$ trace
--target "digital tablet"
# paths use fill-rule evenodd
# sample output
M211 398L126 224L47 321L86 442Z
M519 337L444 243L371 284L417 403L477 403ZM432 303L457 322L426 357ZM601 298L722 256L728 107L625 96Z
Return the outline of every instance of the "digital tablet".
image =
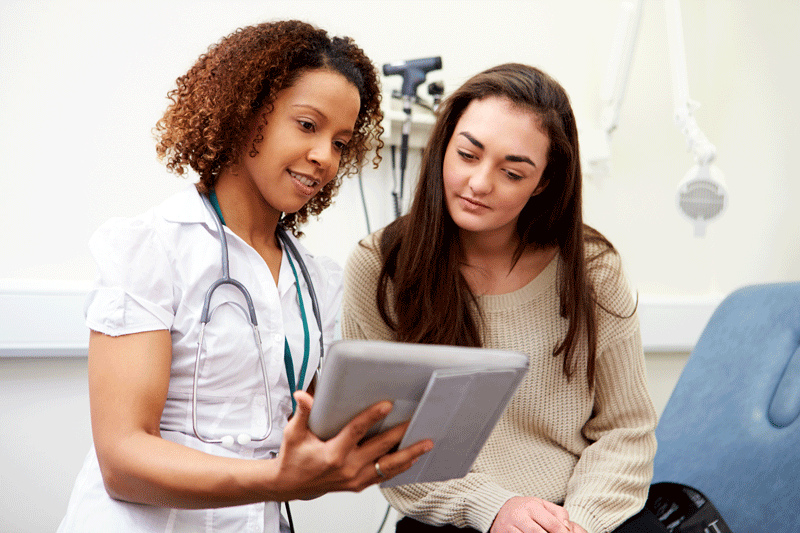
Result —
M371 428L368 435L375 434L412 419L435 374L440 376L434 409L471 417L474 427L484 433L483 440L488 436L487 427L491 430L528 369L528 357L520 352L490 349L377 341L342 340L332 343L324 359L320 377L309 419L309 427L319 438L326 440L334 436L359 413L379 401L386 400L393 402L393 409L385 419ZM469 376L469 385L459 385L457 390L448 391L446 377L455 373ZM458 398L461 390L466 398ZM447 405L451 400L455 405Z

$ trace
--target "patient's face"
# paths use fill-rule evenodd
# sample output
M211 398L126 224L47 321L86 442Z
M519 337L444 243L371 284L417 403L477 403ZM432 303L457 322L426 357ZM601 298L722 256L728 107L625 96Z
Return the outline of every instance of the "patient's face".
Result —
M444 188L447 208L452 218L462 231L490 235L500 239L510 239L515 234L518 217L531 196L538 194L550 144L548 136L541 130L539 117L534 113L520 108L505 98L491 97L471 102L459 120L446 149L443 165Z

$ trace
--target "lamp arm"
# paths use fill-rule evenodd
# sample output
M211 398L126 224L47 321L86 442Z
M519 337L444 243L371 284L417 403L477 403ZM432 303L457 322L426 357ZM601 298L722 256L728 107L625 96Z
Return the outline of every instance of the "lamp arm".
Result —
M642 13L642 0L633 0L621 2L614 40L605 77L601 86L601 100L604 104L601 114L601 129L609 136L617 128L621 107L624 97L631 66Z
M665 0L666 22L671 64L672 68L673 94L675 109L675 123L686 138L687 150L692 153L697 164L704 165L709 164L716 158L716 147L708 140L699 127L693 115L694 111L699 107L699 103L690 99L688 92L687 72L680 5L680 0Z

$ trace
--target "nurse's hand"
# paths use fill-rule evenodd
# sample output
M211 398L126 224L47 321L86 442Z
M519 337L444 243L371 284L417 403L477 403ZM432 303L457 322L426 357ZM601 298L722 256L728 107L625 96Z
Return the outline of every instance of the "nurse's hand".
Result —
M392 411L390 402L379 402L358 415L334 437L326 441L321 440L308 429L308 420L313 400L309 394L299 391L294 394L297 401L297 410L284 431L283 440L277 460L277 474L275 480L276 500L309 499L331 491L360 491L369 486L399 474L411 467L421 455L433 448L432 440L423 440L404 449L388 453L400 443L408 424L402 424L361 442L369 429ZM376 462L385 477L381 477L375 466Z

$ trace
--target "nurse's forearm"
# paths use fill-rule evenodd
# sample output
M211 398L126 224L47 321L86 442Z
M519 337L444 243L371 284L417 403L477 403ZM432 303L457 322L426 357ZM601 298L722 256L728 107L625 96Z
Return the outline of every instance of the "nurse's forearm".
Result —
M113 498L136 503L179 508L206 508L231 506L264 501L268 498L263 486L263 481L274 467L269 465L275 460L250 460L213 456L149 434L144 433L131 436L98 456L107 492Z
M389 478L405 471L423 454L432 449L432 441L426 440L389 454L401 440L407 425L403 424L362 442L366 431L388 414L389 402L380 402L359 415L334 438L323 443L306 426L312 400L308 394L300 392L297 396L298 411L285 430L280 453L276 459L264 460L237 459L214 456L147 434L138 434L120 442L119 446L107 451L101 465L107 490L112 497L137 503L178 508L201 508L231 506L262 501L281 501L310 498L332 491L359 491L384 479L378 475L374 465L379 462L383 473Z

